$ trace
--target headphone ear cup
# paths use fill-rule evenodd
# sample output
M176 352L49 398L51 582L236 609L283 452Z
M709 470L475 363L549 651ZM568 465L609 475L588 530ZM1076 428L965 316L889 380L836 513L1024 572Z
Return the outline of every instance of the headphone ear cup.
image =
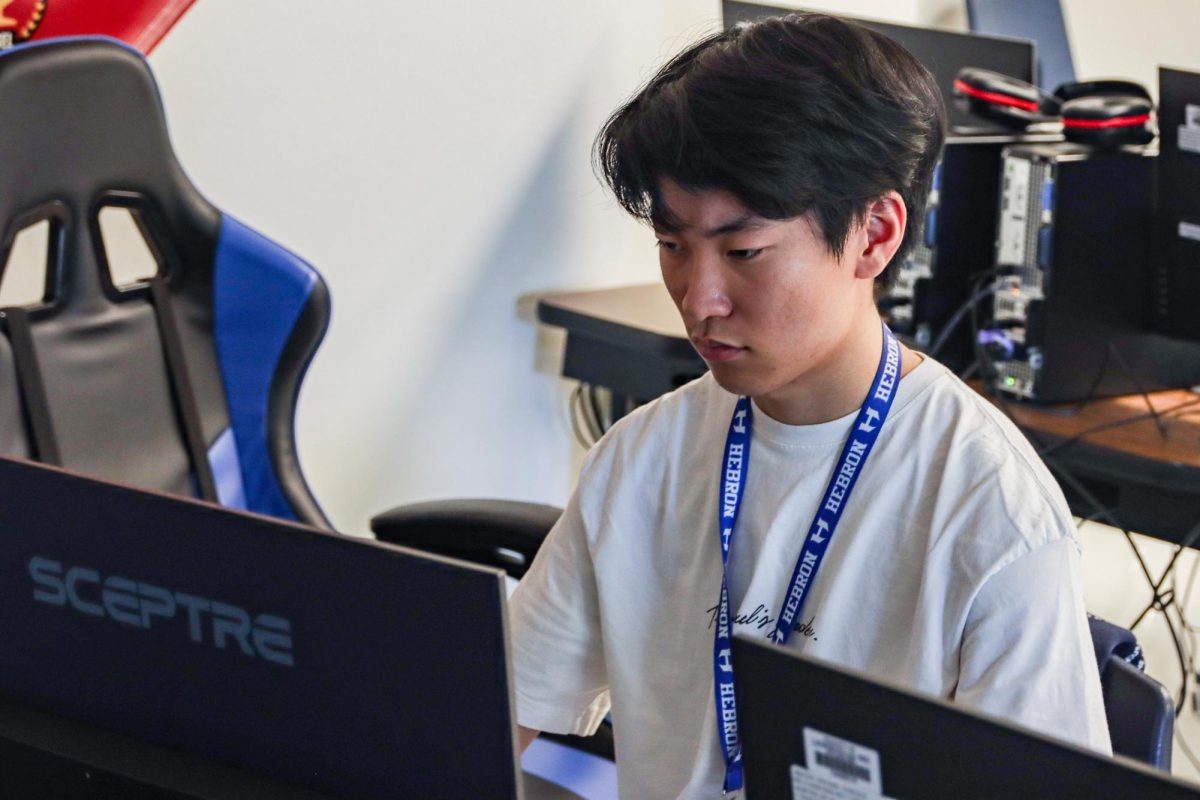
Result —
M1032 123L1045 121L1057 116L1060 104L1058 98L1042 93L1036 86L993 71L968 67L960 70L953 84L955 97L958 104L976 116L994 121L1013 129L1022 130Z
M1095 80L1064 83L1055 89L1054 96L1063 102L1085 97L1107 95L1118 95L1132 97L1140 97L1148 100L1152 100L1151 96L1145 86L1133 81L1113 79Z
M1156 134L1153 103L1147 97L1124 95L1101 95L1081 97L1065 101L1062 106L1063 130L1067 141L1101 147L1117 147L1123 145L1144 145L1152 141Z

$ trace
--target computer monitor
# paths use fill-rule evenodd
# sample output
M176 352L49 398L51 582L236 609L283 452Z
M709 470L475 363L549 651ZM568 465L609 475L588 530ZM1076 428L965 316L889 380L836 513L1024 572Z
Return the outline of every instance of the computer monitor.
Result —
M1155 205L1155 227L1156 279L1153 308L1155 323L1164 333L1194 341L1200 340L1200 316L1196 312L1196 298L1200 296L1200 193L1195 189L1200 183L1200 72L1161 66L1158 72L1159 103L1157 115L1160 132Z
M1051 92L1063 83L1075 80L1075 72L1063 13L1060 0L965 0L970 30L977 33L994 34L1032 40L1035 44L1037 56L1036 84Z
M26 462L0 461L0 697L24 706L218 761L332 795L362 797L517 797L519 793L502 572L180 498L122 487Z
M905 47L930 71L942 92L946 104L950 129L958 134L991 133L1006 131L1002 126L976 117L956 105L953 96L953 81L961 68L969 66L993 70L1023 81L1032 82L1034 74L1034 45L1030 41L994 36L972 34L847 17L858 23L891 37ZM723 18L726 29L740 22L794 12L798 9L762 4L723 0Z
M1105 800L1200 798L1200 788L1127 760L1110 758L1028 731L1004 721L870 679L854 671L836 667L789 649L736 635L732 654L737 676L737 702L747 794L754 798L848 797L938 800L1063 797Z
M244 800L332 800L333 796L274 779L247 770L25 707L0 699L0 798L52 798L56 800Z

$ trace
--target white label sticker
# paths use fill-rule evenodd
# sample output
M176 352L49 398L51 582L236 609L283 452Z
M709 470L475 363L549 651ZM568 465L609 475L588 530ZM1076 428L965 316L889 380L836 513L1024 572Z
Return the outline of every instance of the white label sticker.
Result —
M1025 266L1026 252L1027 220L1032 167L1031 162L1025 159L1008 158L1004 160L1002 200L997 261L1001 265Z
M1185 107L1185 125L1189 128L1200 128L1200 105L1188 104Z
M811 772L801 765L795 764L790 767L793 800L895 800L876 793L868 787L857 787Z
M811 728L805 727L803 731L805 746L805 756L809 773L842 783L848 786L869 791L867 796L878 797L882 792L879 754L874 750Z
M880 795L866 793L861 790L810 772L802 766L793 764L791 768L792 800L876 800Z
M1177 127L1178 137L1178 149L1182 151L1194 153L1200 153L1200 128L1184 126Z
M1178 234L1180 237L1196 241L1200 241L1200 224L1192 223L1181 221L1178 226Z

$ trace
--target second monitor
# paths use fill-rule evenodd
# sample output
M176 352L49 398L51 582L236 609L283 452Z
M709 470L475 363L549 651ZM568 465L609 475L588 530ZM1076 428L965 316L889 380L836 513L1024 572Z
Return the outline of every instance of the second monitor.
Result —
M518 787L502 573L178 498L121 487L29 463L0 460L0 634L6 649L0 664L0 696L26 706L342 797L518 797Z
M1045 737L944 701L924 697L762 641L736 636L733 655L738 677L737 700L742 731L747 795L759 800L777 798L834 797L861 800L931 800L1053 798L1197 800L1200 788L1130 761L1114 759Z

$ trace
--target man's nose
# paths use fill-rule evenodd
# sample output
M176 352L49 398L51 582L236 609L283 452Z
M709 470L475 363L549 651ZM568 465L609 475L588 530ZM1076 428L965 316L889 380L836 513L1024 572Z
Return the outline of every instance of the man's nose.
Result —
M693 259L687 271L687 282L680 304L680 310L686 325L691 326L712 318L718 318L728 316L732 309L722 265L714 258L701 256Z

